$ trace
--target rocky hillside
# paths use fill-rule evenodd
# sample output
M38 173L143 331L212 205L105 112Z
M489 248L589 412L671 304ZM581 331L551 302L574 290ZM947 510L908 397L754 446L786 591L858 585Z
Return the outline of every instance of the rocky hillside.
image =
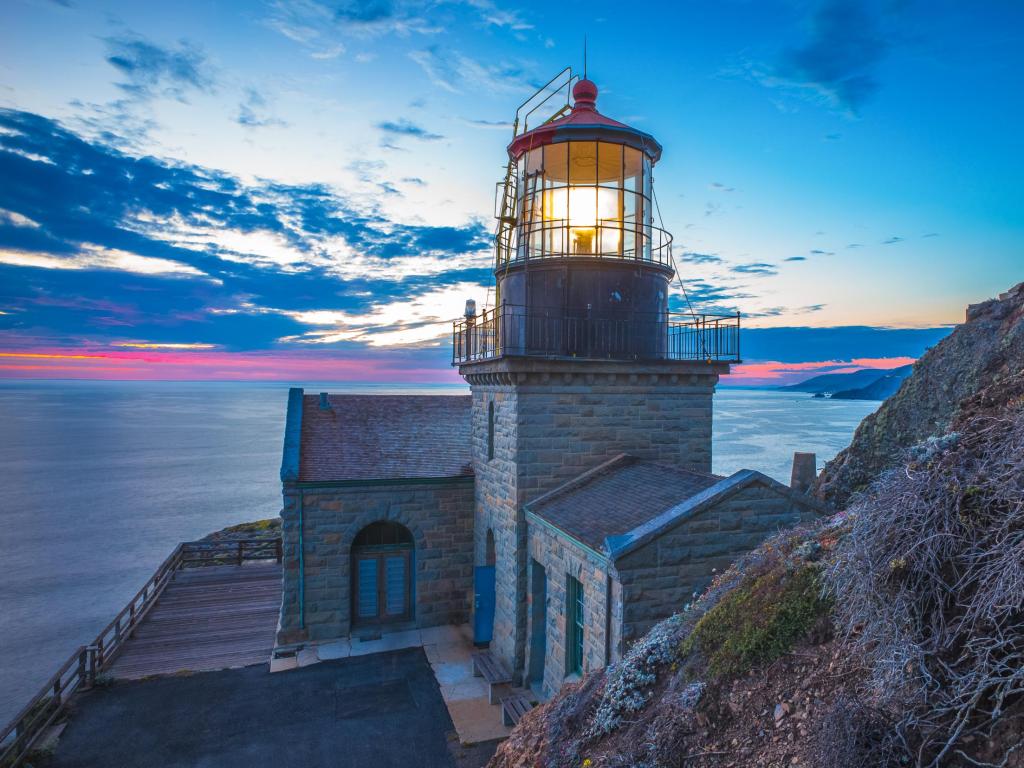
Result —
M982 390L1024 369L1024 282L997 298L968 308L965 322L923 356L914 366L914 373L877 411L861 423L850 446L825 467L819 478L815 493L837 508L843 507L854 493L863 489L882 471L895 465L907 449L925 439L943 433L956 417L959 405Z
M900 391L899 418L908 420L915 407L907 393L921 392L925 402L916 407L940 434L903 450L843 511L813 527L780 534L721 574L693 606L661 623L631 647L621 663L589 675L525 717L492 759L491 768L594 768L800 766L807 768L993 766L1024 768L1024 438L1024 376L1019 365L1021 286L997 301L974 307L952 343L931 352ZM965 392L964 397L928 393L928 384Z

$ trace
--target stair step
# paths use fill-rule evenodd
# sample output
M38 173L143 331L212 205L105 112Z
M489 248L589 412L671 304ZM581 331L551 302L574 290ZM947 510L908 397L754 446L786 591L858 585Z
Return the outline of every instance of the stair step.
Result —
M533 704L527 696L521 693L515 692L502 699L502 707L503 723L507 726L515 726L525 714L533 708Z

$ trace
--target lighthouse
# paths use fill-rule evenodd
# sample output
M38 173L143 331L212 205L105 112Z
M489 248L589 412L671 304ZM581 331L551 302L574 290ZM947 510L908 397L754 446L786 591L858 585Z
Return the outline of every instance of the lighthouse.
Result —
M292 655L305 643L347 638L348 644L396 633L385 645L408 642L411 631L447 626L432 637L463 637L462 624L471 624L473 669L484 680L465 686L481 699L460 700L458 711L478 714L493 705L495 722L515 722L533 702L552 697L565 683L616 661L657 622L677 612L733 561L782 527L814 519L825 509L804 493L748 468L723 477L712 473L712 401L717 382L739 359L739 315L699 315L679 301L670 235L659 226L653 176L663 148L652 136L600 114L597 86L566 71L560 83L566 98L550 115L550 88L519 109L498 194L493 301L483 307L470 300L452 332L453 363L470 386L470 395L289 394L281 470L283 567L278 653Z
M552 118L533 128L516 121L516 134L508 147L508 170L499 195L494 269L495 305L479 309L468 303L466 316L453 325L453 363L471 387L471 453L475 479L475 560L478 570L474 604L475 638L509 669L527 676L527 656L544 656L544 649L527 650L528 607L541 596L531 593L526 504L621 455L707 475L711 470L712 400L717 381L739 358L739 316L685 313L672 303L674 269L671 235L655 223L654 170L663 152L654 136L603 115L598 109L598 88L591 80L570 78L572 99Z

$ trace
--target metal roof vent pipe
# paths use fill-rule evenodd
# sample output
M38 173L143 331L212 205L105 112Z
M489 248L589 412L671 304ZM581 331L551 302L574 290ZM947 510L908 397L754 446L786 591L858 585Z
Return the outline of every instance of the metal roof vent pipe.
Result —
M817 476L816 463L816 454L807 452L794 452L791 479L791 489L805 494L809 492L814 484Z
M327 392L321 392L319 395L319 408L322 410L331 410L332 407L329 401Z

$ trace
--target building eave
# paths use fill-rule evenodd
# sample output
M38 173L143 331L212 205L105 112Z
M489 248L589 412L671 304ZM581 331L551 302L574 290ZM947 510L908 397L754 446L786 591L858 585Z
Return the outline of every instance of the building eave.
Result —
M651 542L667 530L699 514L712 506L725 500L741 490L755 483L763 484L796 503L809 508L820 514L825 514L830 511L828 507L812 497L803 494L756 470L744 469L737 472L703 491L692 496L641 525L624 534L606 537L605 544L610 560L616 561Z
M597 560L603 564L607 564L609 561L608 553L599 551L578 539L537 514L524 507L525 514L527 521L539 525L557 536L566 540L575 546L580 548L593 555Z
M300 468L301 431L304 389L294 387L289 390L282 460L280 475L282 482L293 482L298 480Z
M429 477L372 478L362 479L350 479L315 481L286 481L287 486L299 489L341 489L378 488L392 486L427 485L436 486L440 485L461 486L472 485L476 479L473 474L453 476Z

